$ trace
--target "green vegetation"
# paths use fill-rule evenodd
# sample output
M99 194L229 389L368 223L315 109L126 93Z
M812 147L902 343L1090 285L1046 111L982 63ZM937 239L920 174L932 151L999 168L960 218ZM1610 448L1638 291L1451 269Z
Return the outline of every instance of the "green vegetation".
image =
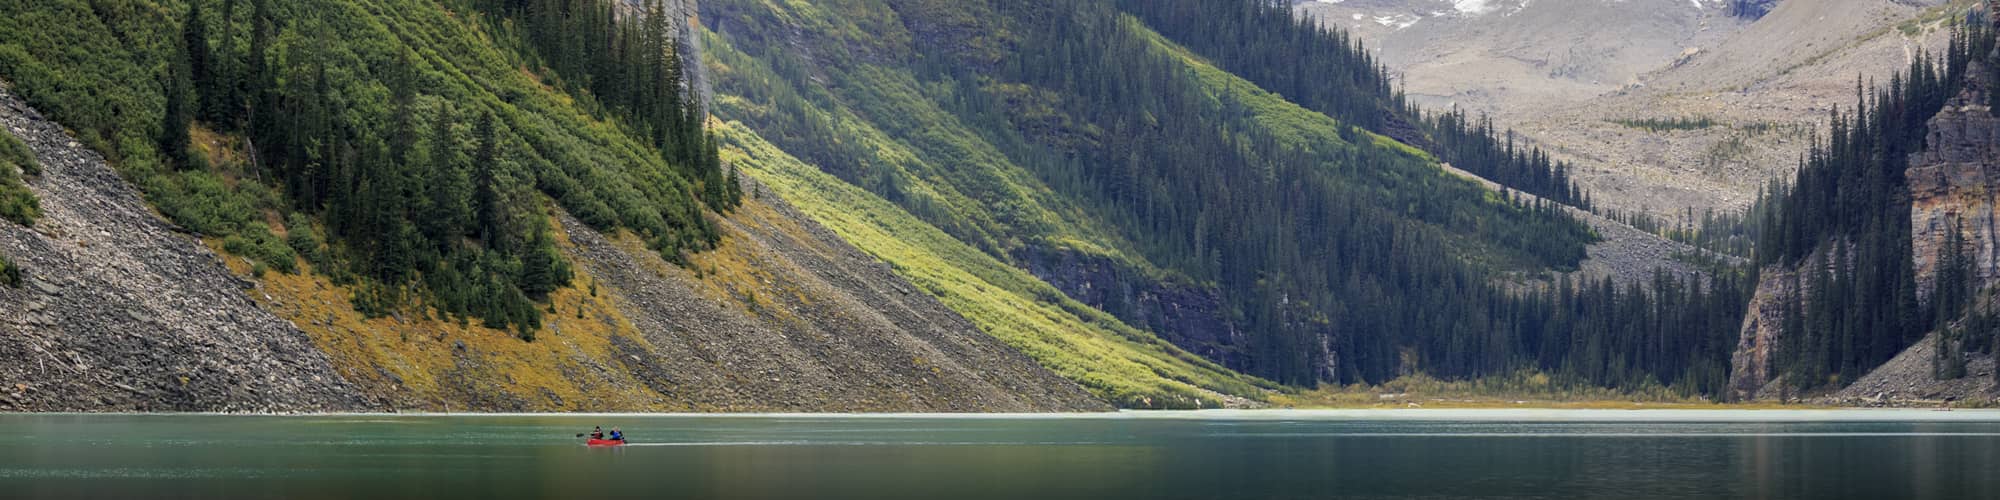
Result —
M1271 400L1274 405L1305 408L1555 408L1599 409L1690 408L1718 407L1716 403L1656 384L1614 389L1580 383L1532 370L1521 371L1469 380L1444 380L1422 374L1409 375L1371 386L1323 387L1317 390L1277 396Z
M1511 132L1499 132L1486 117L1474 118L1456 109L1429 115L1407 103L1403 95L1392 87L1390 74L1353 37L1304 16L1295 16L1287 2L1188 0L1112 0L1121 9L1225 70L1307 108L1361 129L1376 131L1432 153L1440 160L1485 179L1562 204L1589 209L1589 199L1568 180L1568 165L1552 160L1538 148L1516 148Z
M39 202L33 193L23 181L22 176L34 177L40 175L40 166L30 150L9 132L0 131L0 218L30 227L41 214Z
M1692 208L1672 218L1662 218L1643 211L1626 212L1607 208L1601 208L1594 211L1601 216L1662 237L1717 254L1733 256L1747 259L1753 256L1754 247L1762 228L1759 224L1764 220L1757 212L1745 213L1719 212L1711 208L1696 214ZM1753 202L1752 207L1757 210L1768 210L1768 204Z
M531 335L541 322L539 302L571 276L552 244L543 196L598 229L631 229L670 260L709 247L719 237L703 210L730 208L736 199L695 106L689 106L664 15L610 17L611 0L455 1L406 0L56 0L0 5L0 71L30 103L74 130L87 145L105 154L163 213L184 227L223 240L224 249L288 273L301 254L340 284L353 285L355 306L373 315L419 306ZM214 130L224 146L189 140L195 130Z
M1783 340L1774 354L1773 369L1797 387L1809 390L1853 381L1934 330L1947 327L1971 311L1974 277L1958 230L1948 230L1935 258L1938 264L1928 302L1920 302L1910 229L1911 205L1905 173L1910 155L1923 147L1928 121L1962 88L1970 63L1991 53L1994 34L1982 22L1955 33L1943 58L1927 56L1914 61L1906 73L1893 76L1888 87L1866 94L1857 81L1857 105L1851 114L1834 110L1827 142L1816 142L1791 182L1771 185L1751 212L1761 219L1756 263L1797 268L1802 295L1786 302L1780 326ZM1947 332L1938 352L1949 357L1958 346L1958 333ZM1984 341L1965 343L1976 350L1992 344Z
M22 283L21 269L4 255L0 255L0 285L19 288Z
M998 264L1032 267L1033 255L1072 252L1108 259L1125 287L1172 280L1214 291L1222 303L1216 316L1241 338L1200 348L1231 368L1293 385L1375 383L1414 371L1457 380L1539 368L1585 383L1619 387L1672 386L1686 393L1711 394L1721 386L1729 346L1747 294L1740 278L1698 283L1664 277L1642 286L1621 287L1595 281L1521 294L1494 285L1495 271L1573 269L1595 235L1556 206L1489 190L1437 167L1433 153L1523 190L1588 204L1544 153L1515 148L1485 121L1452 112L1419 119L1386 84L1384 73L1343 35L1292 21L1284 7L1252 2L1119 1L1025 2L882 0L824 3L719 0L703 2L704 18L726 30L709 38L719 115L741 121L780 148L970 245ZM962 288L926 287L998 337L1019 338L993 311L1019 310L985 305ZM1132 297L1095 293L1093 307L1140 325ZM836 230L870 251L898 244L906 228L878 235ZM884 257L910 277L935 272L935 261ZM1074 303L1057 291L1038 286L1030 296L1043 305ZM1072 362L1059 351L1022 347L1049 366ZM1163 338L1178 339L1180 325L1145 323ZM1244 61L1304 69L1293 74Z
M1667 118L1631 118L1606 120L1612 123L1632 128L1647 130L1653 132L1696 130L1704 129L1716 126L1717 122L1707 116L1701 116L1690 118L1685 117Z
M1983 0L1952 0L1943 4L1925 9L1915 16L1894 26L1904 37L1913 37L1920 36L1940 27L1955 28L1970 15L1988 15L1979 7ZM1972 24L1979 24L1978 20Z
M1376 352L1391 352L1394 339L1441 335L1465 325L1418 311L1446 309L1449 301L1482 302L1489 291L1455 253L1511 253L1538 267L1571 267L1593 235L1551 206L1515 204L1436 168L1425 154L1291 103L1204 64L1104 3L960 2L943 10L921 1L840 7L726 1L709 3L738 36L712 43L719 91L739 98L718 101L718 113L747 122L781 146L1005 261L1024 248L1099 252L1148 276L1177 276L1218 288L1228 302L1228 318L1255 333L1241 346L1258 365L1236 367L1287 382L1387 378L1397 369L1394 355L1327 361L1323 337L1339 352L1359 352L1347 342L1381 343ZM893 26L862 29L883 11L980 28L911 34ZM766 33L789 33L788 19L816 29L812 60ZM1420 300L1389 300L1417 287L1439 291ZM1335 321L1356 334L1333 336ZM1131 310L1117 303L1103 303L1105 310ZM1329 364L1352 372L1321 373ZM867 52L890 63L849 55Z
M724 156L824 226L893 267L898 274L938 298L985 331L1037 360L1041 365L1084 386L1098 396L1126 408L1215 408L1221 404L1217 394L1262 400L1277 385L1237 374L1071 299L1021 269L1009 265L924 222L886 200L803 163L734 123L720 128L725 143Z

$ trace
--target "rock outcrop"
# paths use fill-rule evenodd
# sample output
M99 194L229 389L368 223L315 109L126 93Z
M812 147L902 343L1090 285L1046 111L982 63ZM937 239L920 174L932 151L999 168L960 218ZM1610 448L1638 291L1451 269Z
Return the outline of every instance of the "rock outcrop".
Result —
M1021 267L1074 299L1111 314L1128 324L1153 332L1179 347L1235 370L1245 369L1249 363L1243 332L1229 320L1219 291L1212 287L1174 280L1158 279L1102 256L1030 246L1013 252L1013 258Z
M1757 287L1752 297L1744 318L1738 345L1732 355L1730 380L1725 395L1729 400L1738 401L1769 399L1768 389L1776 376L1772 369L1772 360L1780 340L1782 322L1787 304L1801 296L1796 271L1773 265L1761 270Z
M143 200L94 152L83 147L59 125L44 118L0 83L0 128L21 138L36 154L45 172L29 182L46 213L31 229L0 219L0 251L24 269L25 287L0 287L0 411L300 411L359 410L369 408L299 328L257 307L244 291L253 285L232 275L210 249L152 214Z
M2000 120L1987 105L1990 86L1986 64L1976 60L1968 71L1963 89L1929 120L1925 149L1911 156L1906 174L1911 201L1911 235L1920 297L1928 295L1940 252L1949 231L1959 231L1979 286L2000 280L2000 222L1995 202L2000 199Z

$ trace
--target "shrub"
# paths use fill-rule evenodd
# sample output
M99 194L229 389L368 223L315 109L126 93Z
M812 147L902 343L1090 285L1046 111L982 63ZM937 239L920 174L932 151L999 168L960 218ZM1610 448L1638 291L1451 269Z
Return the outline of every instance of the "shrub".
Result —
M224 249L230 253L250 258L258 264L289 274L297 271L297 255L292 248L272 233L267 225L260 221L247 226L242 230L225 238Z
M18 288L22 282L21 271L19 267L14 264L3 255L0 255L0 285L4 285Z

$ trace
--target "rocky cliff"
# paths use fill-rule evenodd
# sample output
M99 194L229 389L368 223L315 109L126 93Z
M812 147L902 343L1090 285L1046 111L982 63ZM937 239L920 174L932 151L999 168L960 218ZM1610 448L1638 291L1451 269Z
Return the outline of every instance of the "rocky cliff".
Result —
M1979 285L1991 284L2000 276L2000 255L1996 255L1996 233L2000 233L2000 221L1996 221L1996 198L2000 198L2000 121L1987 104L1991 83L1987 65L1975 60L1969 71L1962 91L1947 102L1943 110L1929 120L1925 149L1911 156L1906 174L1911 204L1911 235L1920 295L1930 290L1941 246L1948 240L1947 231L1959 231Z
M1758 285L1749 304L1737 346L1732 356L1730 377L1725 396L1734 401L1768 399L1777 395L1770 393L1775 376L1771 364L1780 340L1781 324L1787 304L1801 296L1796 271L1774 265L1761 269Z

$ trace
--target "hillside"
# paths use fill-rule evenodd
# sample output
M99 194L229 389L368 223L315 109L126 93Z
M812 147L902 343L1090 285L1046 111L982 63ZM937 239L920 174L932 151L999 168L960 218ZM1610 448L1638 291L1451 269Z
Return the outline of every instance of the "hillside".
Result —
M389 0L357 2L182 1L8 3L0 12L0 79L9 82L4 117L42 172L20 172L41 208L40 220L0 222L1 254L23 279L0 290L4 410L63 410L888 411L1032 411L1105 409L1109 405L1001 343L775 199L741 198L675 78L613 90L606 71L676 68L669 42L681 23L657 16L621 36L661 50L659 57L563 59L565 46L534 41L546 29L610 22L611 4L575 1L566 22L520 19L478 3ZM187 40L202 40L213 60L198 61ZM185 144L170 125L185 112ZM226 76L243 75L240 102Z
M804 163L889 203L986 255L957 261L992 259L1053 285L1064 297L1041 297L1046 304L1076 300L1222 365L1292 385L1371 383L1418 371L1453 378L1527 370L1563 371L1565 383L1639 386L1668 383L1695 394L1720 387L1744 289L1736 279L1707 283L1628 269L1620 276L1648 276L1643 291L1601 278L1570 278L1516 295L1501 276L1575 270L1598 237L1556 205L1486 188L1440 167L1436 154L1465 159L1467 169L1567 199L1578 199L1556 166L1462 115L1411 113L1368 56L1352 51L1343 35L1289 22L1289 12L1266 4L1183 1L1082 2L1063 5L908 0L818 5L715 1L702 4L719 115L749 128ZM1659 337L1685 335L1641 326L1661 324L1625 313L1686 315L1699 339L1672 341L1676 355L1640 359L1630 348ZM866 250L885 243L831 221L832 215L881 213L854 200L828 199L835 206L805 209ZM1572 321L1588 322L1613 340L1559 349L1572 333ZM1660 293L1674 298L1641 308L1571 310L1556 304L1576 301L1650 304ZM1255 64L1306 52L1334 61L1268 69ZM906 277L931 273L930 262L892 260ZM777 186L769 172L751 173Z
M21 269L17 283L0 283L0 357L0 410L141 410L170 411L351 410L368 406L300 329L255 306L241 290L246 284L223 269L216 255L151 214L131 188L119 180L96 153L81 148L61 127L44 119L0 83L0 140L19 138L40 168L28 182L42 210L32 229L12 220L0 221L0 255Z
M1429 107L1350 34L1298 19L1285 4L1208 0L845 0L837 2L562 0L72 0L0 8L0 78L19 99L9 113L27 147L0 146L0 229L7 235L0 306L32 313L0 327L14 342L9 409L80 409L604 411L1028 411L1259 406L1276 394L1324 385L1365 386L1402 378L1544 380L1556 387L1719 398L1753 284L1734 260L1644 234L1595 204L1562 156L1464 109ZM1526 3L1452 3L1466 20L1539 12ZM1580 75L1634 70L1589 58L1568 62ZM47 371L47 357L93 377Z

